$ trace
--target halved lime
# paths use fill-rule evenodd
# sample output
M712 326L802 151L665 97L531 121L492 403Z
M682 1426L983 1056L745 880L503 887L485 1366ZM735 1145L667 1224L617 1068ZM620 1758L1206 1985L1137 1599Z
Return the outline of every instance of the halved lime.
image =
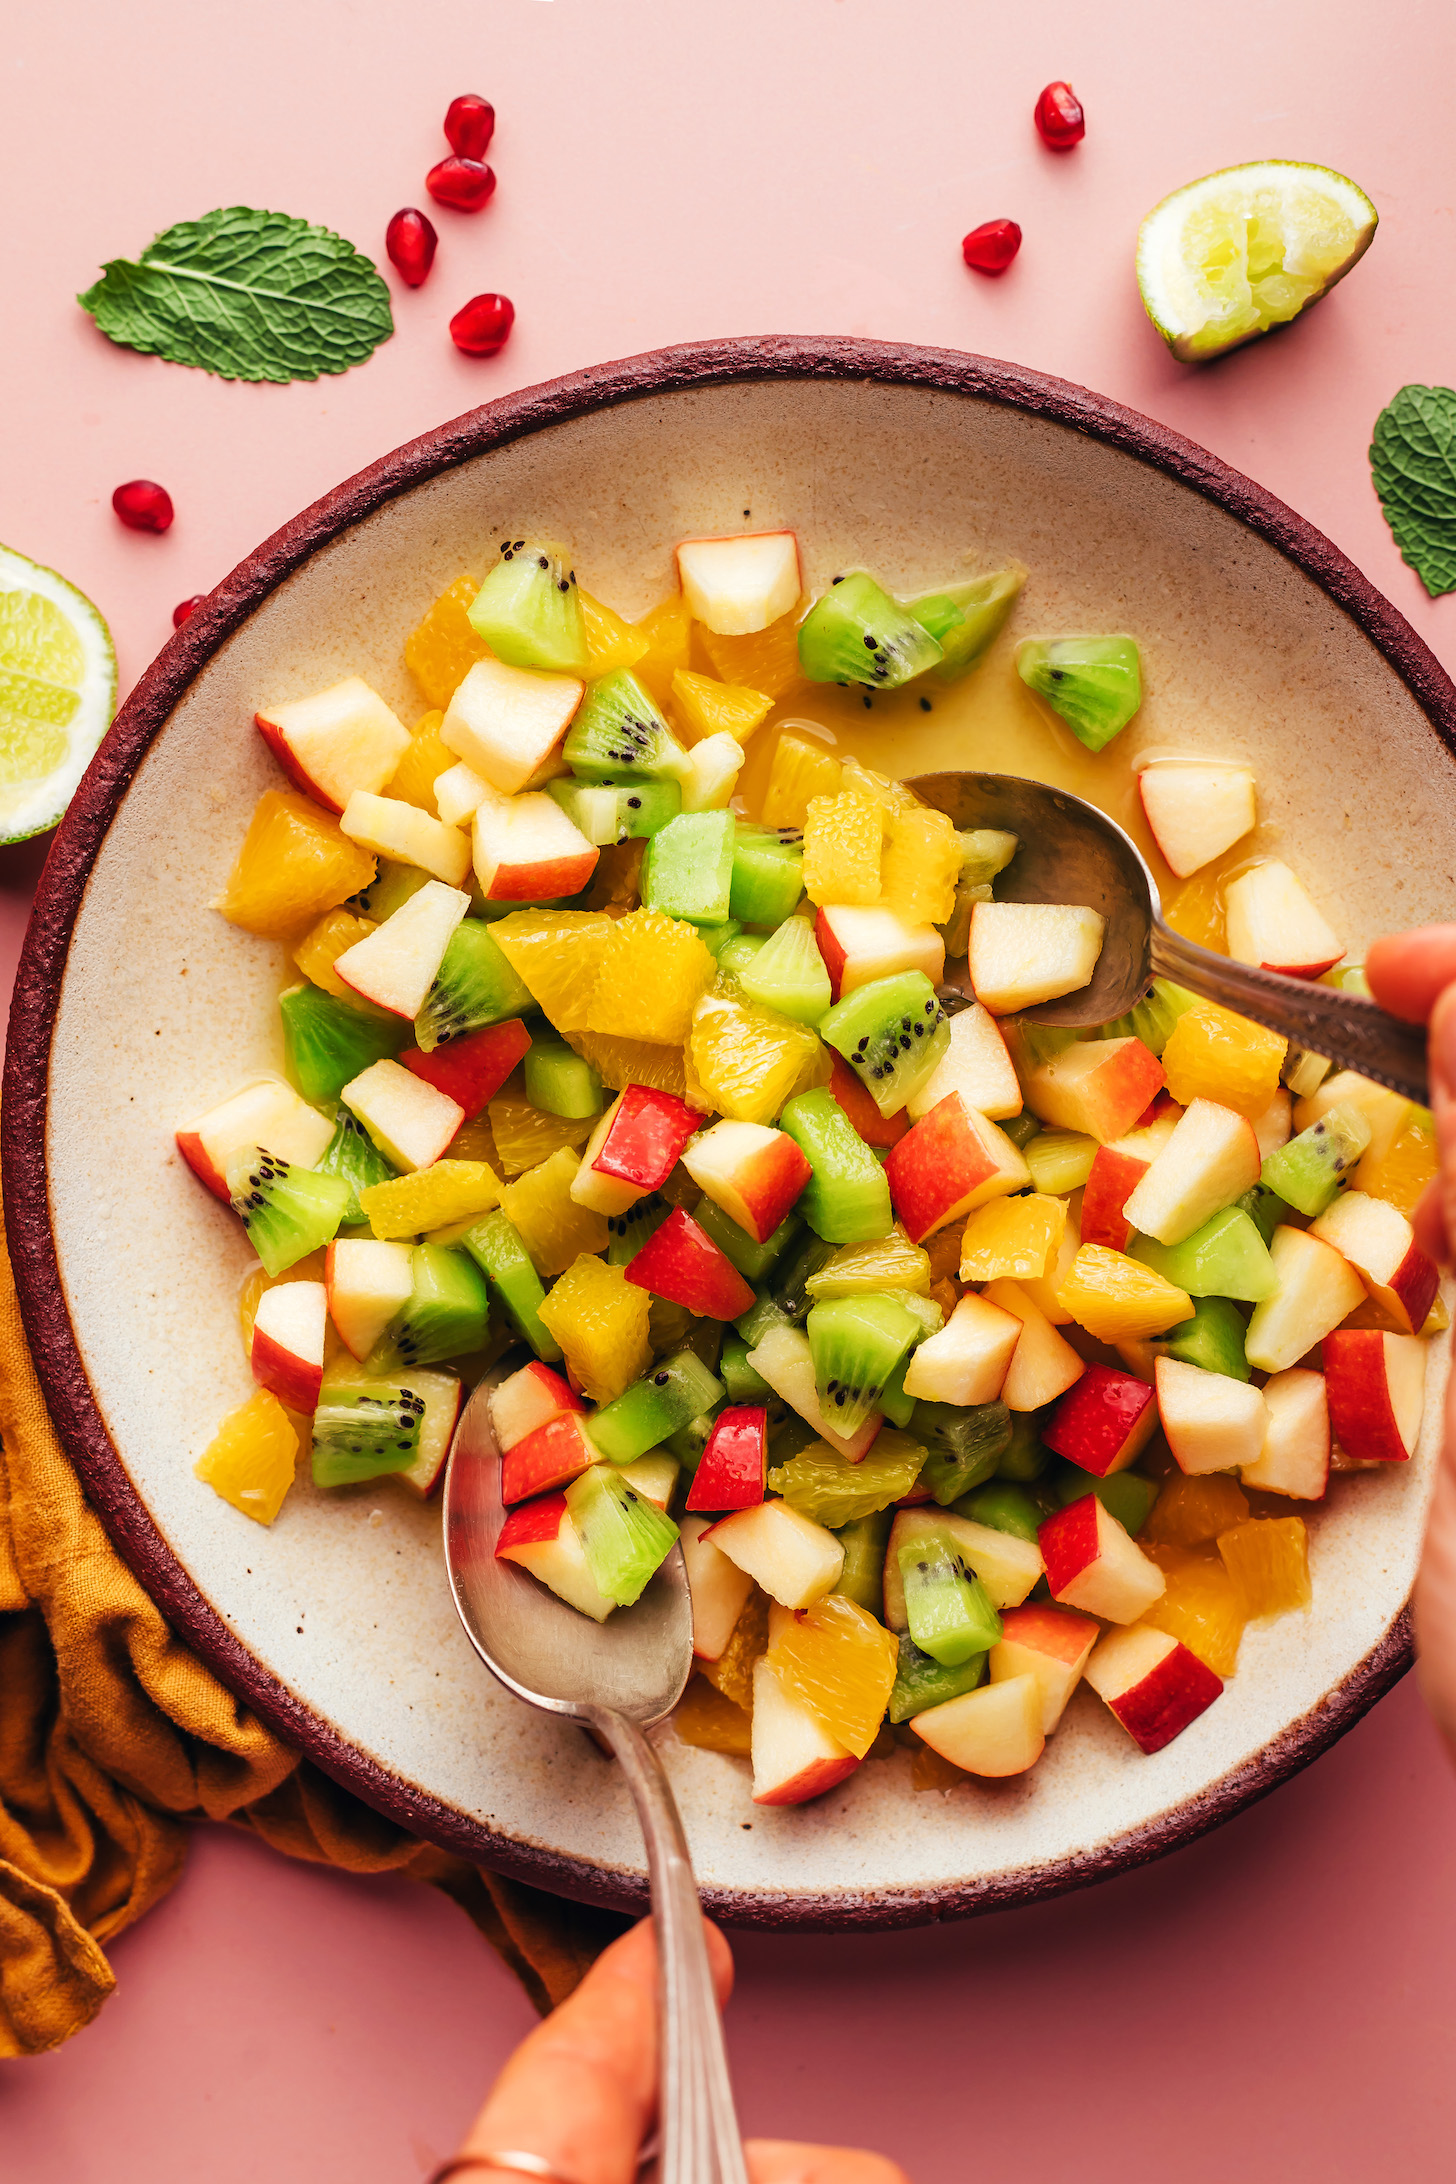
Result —
M110 722L116 695L116 662L108 628L94 605L62 576L0 545L0 844L22 840L57 824Z
M1137 274L1145 310L1178 358L1194 362L1210 359L1294 318L1338 282L1369 247L1379 218L1369 198L1347 177L1322 166L1290 161L1258 161L1215 172L1172 193L1146 216L1139 231Z

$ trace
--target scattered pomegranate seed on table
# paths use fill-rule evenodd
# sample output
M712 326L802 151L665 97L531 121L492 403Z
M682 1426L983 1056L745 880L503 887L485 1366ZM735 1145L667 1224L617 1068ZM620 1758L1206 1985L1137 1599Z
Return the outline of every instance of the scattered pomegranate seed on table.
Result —
M475 94L465 94L452 100L444 119L444 133L454 152L464 158L476 161L483 160L492 138L495 125L495 112L491 103Z
M511 330L515 315L514 306L508 298L494 293L485 293L470 299L450 321L450 334L455 345L468 356L483 357L493 355L502 347Z
M385 244L388 257L407 285L413 288L422 285L431 270L438 243L437 232L428 217L415 208L402 208L391 219L386 230Z
M183 600L173 610L172 618L174 629L180 629L190 616L203 602L206 595L198 594Z
M475 212L482 208L493 194L496 184L493 169L481 162L452 155L431 168L426 178L427 190L438 203L463 212Z
M1035 125L1044 143L1053 150L1070 150L1085 136L1085 112L1068 82L1054 80L1041 91L1034 110Z
M136 479L117 486L112 496L112 507L123 525L129 529L160 534L166 531L174 520L174 505L166 489L152 480Z
M1022 230L1016 222L1006 219L998 219L984 223L963 237L962 252L966 264L982 273L996 275L1005 271L1018 253L1022 240Z

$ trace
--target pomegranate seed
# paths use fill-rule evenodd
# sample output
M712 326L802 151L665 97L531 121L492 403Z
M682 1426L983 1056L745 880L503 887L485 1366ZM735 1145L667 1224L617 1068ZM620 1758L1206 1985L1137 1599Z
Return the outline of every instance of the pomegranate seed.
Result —
M495 190L495 177L492 168L477 161L452 155L430 170L426 178L427 190L437 202L463 212L479 211L487 202Z
M171 497L161 485L149 480L137 479L118 486L112 496L113 509L123 525L130 529L155 533L165 532L172 524L175 513Z
M996 219L982 224L964 237L962 245L963 256L967 265L983 273L995 275L1004 272L1018 253L1022 240L1022 231L1016 222L1006 219Z
M1056 81L1045 86L1038 99L1034 111L1035 125L1045 144L1053 150L1068 150L1082 140L1085 134L1084 111L1068 82Z
M473 298L450 320L450 333L455 345L467 355L482 357L495 354L503 345L511 330L515 315L514 306L508 298L494 293L484 293Z
M174 609L172 617L174 629L180 629L190 616L203 602L206 595L198 594L181 601Z
M444 133L454 152L464 158L477 161L483 160L492 139L495 125L495 110L489 102L475 94L466 94L452 100L444 119Z
M431 270L437 247L437 232L428 218L416 208L403 208L395 214L388 224L385 241L387 255L407 285L413 288L422 285Z

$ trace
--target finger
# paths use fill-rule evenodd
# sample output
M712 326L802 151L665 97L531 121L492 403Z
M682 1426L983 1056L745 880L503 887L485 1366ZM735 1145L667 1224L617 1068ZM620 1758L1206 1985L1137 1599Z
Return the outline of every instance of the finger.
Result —
M657 1955L651 1919L642 1921L603 1953L574 1994L526 2038L506 2065L461 2149L465 2154L512 2150L537 2153L576 2184L627 2184L635 2175L638 2150L656 2115L658 2079ZM732 1957L722 1934L705 1920L707 1944L720 2008L732 1989Z
M869 2151L776 2141L754 2140L746 2143L745 2152L752 2184L910 2184L906 2174L897 2163Z
M1441 924L1375 940L1367 951L1365 971L1374 999L1389 1012L1415 1024L1427 1022L1439 993L1456 979L1456 924Z
M1444 1441L1415 1590L1414 1624L1418 1658L1418 1677L1424 1699L1452 1754L1456 1759L1456 1377L1454 1373L1447 1388Z
M1442 1207L1442 1190L1438 1178L1427 1186L1413 1216L1413 1223L1416 1240L1420 1247L1441 1264L1449 1262L1452 1255Z

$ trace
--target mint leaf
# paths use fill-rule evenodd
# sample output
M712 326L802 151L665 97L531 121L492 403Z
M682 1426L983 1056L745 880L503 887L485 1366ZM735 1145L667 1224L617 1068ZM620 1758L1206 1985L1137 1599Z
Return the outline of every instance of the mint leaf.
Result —
M137 261L118 259L104 265L101 279L76 299L112 341L232 380L284 382L342 372L367 358L393 331L388 288L370 260L332 231L280 213L233 206L175 226L155 238Z
M1376 420L1370 452L1373 480L1397 546L1432 597L1456 590L1456 389L1412 384L1402 387Z

